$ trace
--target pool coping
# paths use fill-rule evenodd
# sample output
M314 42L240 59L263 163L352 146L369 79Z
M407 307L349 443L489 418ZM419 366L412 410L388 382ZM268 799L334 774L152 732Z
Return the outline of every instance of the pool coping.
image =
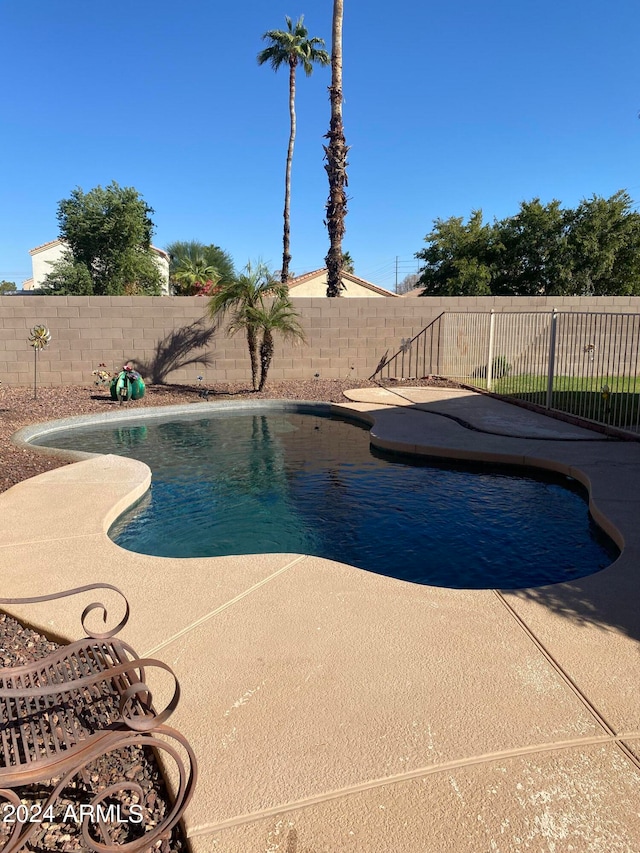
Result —
M204 731L195 714L206 694L213 709L223 683L260 684L258 658L245 648L241 664L230 664L253 630L260 633L263 658L292 689L306 715L289 721L304 751L282 742L286 784L266 771L265 744L279 742L271 723L283 712L274 693L262 710L250 696L237 707L243 743L214 751L221 766L233 752L226 781L205 774L185 819L194 852L259 850L282 827L308 845L326 843L327 826L335 849L388 850L375 804L380 798L403 849L445 849L444 839L459 839L452 849L473 853L505 840L505 819L521 832L567 812L561 795L544 804L532 797L523 807L510 787L494 803L495 823L482 811L485 829L481 830L473 807L467 820L455 811L464 780L495 786L496 766L511 780L518 761L549 780L568 754L589 764L589 781L602 800L598 819L616 820L616 836L608 838L607 850L640 848L640 820L628 809L628 795L640 792L640 715L637 702L639 621L635 606L640 535L638 531L640 453L627 445L605 442L578 447L556 442L473 433L425 409L431 401L390 407L367 389L366 399L320 406L372 425L371 443L387 450L548 468L577 478L589 489L591 512L623 549L620 558L606 570L574 582L521 592L455 591L409 585L379 576L366 578L349 566L298 554L180 561L128 554L106 539L109 522L148 488L147 466L117 457L98 455L21 483L1 496L2 515L12 538L0 547L2 574L18 595L38 594L39 551L46 547L48 568L60 589L95 577L95 564L102 563L131 597L134 614L130 640L134 647L184 662L178 667L184 699L175 721L204 756L227 730L227 714L213 715ZM385 695L391 658L395 675L420 681L420 668L407 650L421 648L428 628L420 617L420 608L452 613L430 640L438 646L445 671L486 672L482 708L462 682L454 691L459 708L431 706L424 720L437 731L447 730L447 717L472 713L477 722L466 753L458 734L437 738L435 762L424 745L403 774L377 760L369 725L393 709L398 721L384 736L406 752L412 740L401 726L408 697ZM367 657L367 684L376 690L362 707L369 711L355 729L352 708L365 685L359 686L348 706L338 693L319 717L316 713L317 693L300 691L297 670L287 663L312 622L333 627L321 649L311 645L302 666L323 666L324 654L341 655L344 646L356 648L374 624L385 624L398 601L404 614L402 638L391 630L386 640L405 645L383 665ZM210 690L194 699L196 683L187 661L201 659L201 649L216 647L230 668L212 673ZM57 636L77 636L76 614L47 612L36 617L17 607L14 613ZM503 679L532 665L546 686L510 681L511 721L501 718ZM318 765L316 734L326 716L334 724L336 748ZM362 677L362 667L341 658L341 666L325 673L327 687L343 672L342 693ZM283 401L248 401L227 410L283 409ZM429 781L429 806L418 816L415 783ZM456 647L457 628L468 624L478 648ZM218 588L202 590L197 580L215 567ZM195 410L189 406L149 410L155 418ZM336 591L359 604L342 618ZM564 768L561 780L573 790L582 777ZM344 764L353 742L363 770ZM142 409L116 413L119 421L139 419ZM542 729L556 719L542 743L527 715ZM163 588L149 599L149 577L154 576ZM260 625L261 613L274 624L275 638ZM357 847L348 848L354 820L358 824ZM340 731L349 719L349 740L341 747ZM571 836L575 850L587 849L587 841ZM308 775L296 771L301 755L308 764ZM293 408L319 405L304 401L285 401ZM453 789L441 782L449 775L457 780ZM482 657L482 645L492 650L492 661ZM575 791L575 816L584 810ZM516 849L513 833L504 850ZM499 715L505 732L494 732ZM438 825L429 823L431 812L439 815ZM115 421L112 412L97 419ZM500 636L511 638L503 649Z

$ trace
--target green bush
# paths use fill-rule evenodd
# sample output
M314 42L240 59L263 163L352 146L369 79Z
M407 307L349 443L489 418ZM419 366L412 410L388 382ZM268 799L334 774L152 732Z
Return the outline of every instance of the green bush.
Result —
M503 354L494 358L492 364L492 375L493 379L501 379L507 376L511 372L512 366Z

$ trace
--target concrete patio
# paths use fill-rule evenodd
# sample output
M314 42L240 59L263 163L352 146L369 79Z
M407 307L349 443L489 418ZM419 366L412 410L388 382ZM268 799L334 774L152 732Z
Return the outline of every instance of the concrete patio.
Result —
M200 780L184 822L194 853L423 853L513 853L517 851L637 853L640 849L640 612L638 601L640 554L640 443L605 441L604 436L467 391L403 388L354 390L343 407L372 422L371 442L382 448L461 459L479 459L549 468L576 478L589 488L591 513L623 550L619 559L603 572L569 583L513 592L460 590L413 585L317 557L283 554L181 560L151 557L121 550L105 534L112 521L149 487L149 470L141 463L115 456L93 457L25 481L0 496L0 568L5 596L20 597L105 580L122 588L131 603L132 616L123 636L141 655L159 657L176 670L183 696L171 723L189 738L199 760ZM74 601L10 609L13 614L58 638L77 638L82 604Z

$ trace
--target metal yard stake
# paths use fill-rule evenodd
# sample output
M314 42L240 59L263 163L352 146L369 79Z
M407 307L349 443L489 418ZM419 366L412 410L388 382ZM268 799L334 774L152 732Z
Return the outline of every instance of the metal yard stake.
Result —
M51 336L47 327L42 325L36 325L31 330L28 343L34 348L34 399L37 399L37 358L39 351L45 348L51 340Z

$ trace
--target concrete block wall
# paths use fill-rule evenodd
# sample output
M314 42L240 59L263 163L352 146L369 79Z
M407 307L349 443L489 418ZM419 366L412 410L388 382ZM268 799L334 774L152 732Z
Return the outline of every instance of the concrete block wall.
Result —
M137 363L148 382L161 362L168 366L164 374L165 382L195 385L200 374L208 386L221 382L250 382L250 368L245 340L241 332L232 338L226 335L224 321L213 332L208 343L180 353L174 345L190 333L213 327L206 315L206 300L196 297L0 296L0 381L6 385L29 385L33 382L34 354L28 343L29 330L36 324L45 324L53 335L50 345L38 355L38 381L41 386L93 385L92 371L102 363L113 372L129 361ZM363 379L372 374L385 351L394 354L403 338L412 337L444 311L503 311L560 310L640 313L640 297L564 297L558 298L474 297L381 299L377 298L333 299L307 297L293 299L306 334L307 344L289 344L278 338L269 378L275 380L320 376L324 378Z

